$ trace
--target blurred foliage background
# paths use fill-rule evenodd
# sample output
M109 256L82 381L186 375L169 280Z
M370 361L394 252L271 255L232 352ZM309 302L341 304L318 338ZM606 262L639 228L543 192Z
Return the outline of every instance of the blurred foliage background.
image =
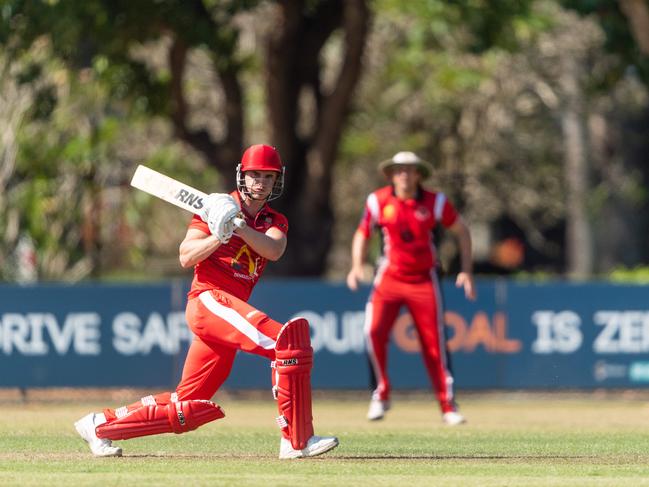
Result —
M460 0L456 1L340 0L225 1L209 0L86 0L0 0L0 278L5 281L149 280L186 275L177 263L177 249L190 215L129 187L128 182L137 164L146 164L208 192L232 189L237 161L246 145L264 142L278 147L288 168L286 194L272 205L290 217L289 248L284 258L267 269L275 275L343 278L349 264L349 245L367 194L384 183L375 167L399 150L412 150L435 165L435 173L426 186L446 192L472 227L477 273L593 279L644 280L649 259L649 90L649 0ZM444 272L456 271L456 248L442 233L438 242Z

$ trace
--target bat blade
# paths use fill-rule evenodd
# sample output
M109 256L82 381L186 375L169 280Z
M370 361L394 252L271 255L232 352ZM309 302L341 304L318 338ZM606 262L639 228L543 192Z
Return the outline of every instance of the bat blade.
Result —
M207 194L192 187L143 165L139 165L134 174L131 181L131 186L141 190L179 207L202 217L202 211ZM234 223L237 227L242 228L246 225L245 220L238 218L234 218Z
M204 205L204 201L206 194L192 187L140 164L136 170L131 181L131 186L141 190L195 214L200 215L202 209Z

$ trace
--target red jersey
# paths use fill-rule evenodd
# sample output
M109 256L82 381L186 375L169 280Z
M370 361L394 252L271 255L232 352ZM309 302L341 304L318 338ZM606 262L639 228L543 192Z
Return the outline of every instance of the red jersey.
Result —
M188 295L191 299L207 289L221 289L243 300L247 301L255 285L262 274L268 260L261 256L247 244L235 233L227 244L223 244L204 260L195 265L193 282ZM276 227L284 233L288 232L288 222L285 216L266 205L253 217L244 212L245 220L248 226L264 234L270 227ZM195 215L189 224L189 228L197 229L209 234L209 227L200 217ZM240 201L238 191L230 193L236 200Z
M385 272L399 279L412 282L428 279L432 270L436 264L436 252L433 240L433 230L438 223L445 227L453 226L458 217L458 212L443 194L420 189L414 199L402 200L396 197L392 186L386 186L370 194L367 199L364 213L358 228L366 238L370 237L372 230L377 227L381 227L383 239L383 259L377 271L379 275Z

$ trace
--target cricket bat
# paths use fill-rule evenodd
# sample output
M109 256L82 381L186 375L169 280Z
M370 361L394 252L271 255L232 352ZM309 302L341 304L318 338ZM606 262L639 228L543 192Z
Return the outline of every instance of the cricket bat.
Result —
M131 186L157 197L176 206L200 216L207 194L181 182L147 167L139 164L131 180ZM245 220L235 217L234 222L237 227L242 228L245 224Z

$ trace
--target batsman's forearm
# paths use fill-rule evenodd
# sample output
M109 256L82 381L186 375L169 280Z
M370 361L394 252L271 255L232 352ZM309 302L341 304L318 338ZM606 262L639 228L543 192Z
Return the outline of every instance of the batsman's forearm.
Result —
M180 246L179 251L179 260L182 267L187 268L191 267L204 260L216 250L221 244L217 237L213 235L209 235L204 238L198 239L195 238L183 241Z
M259 232L249 227L244 227L235 231L235 234L242 238L245 242L261 256L269 260L274 261L278 260L283 254L286 248L286 237L278 230L271 235Z

